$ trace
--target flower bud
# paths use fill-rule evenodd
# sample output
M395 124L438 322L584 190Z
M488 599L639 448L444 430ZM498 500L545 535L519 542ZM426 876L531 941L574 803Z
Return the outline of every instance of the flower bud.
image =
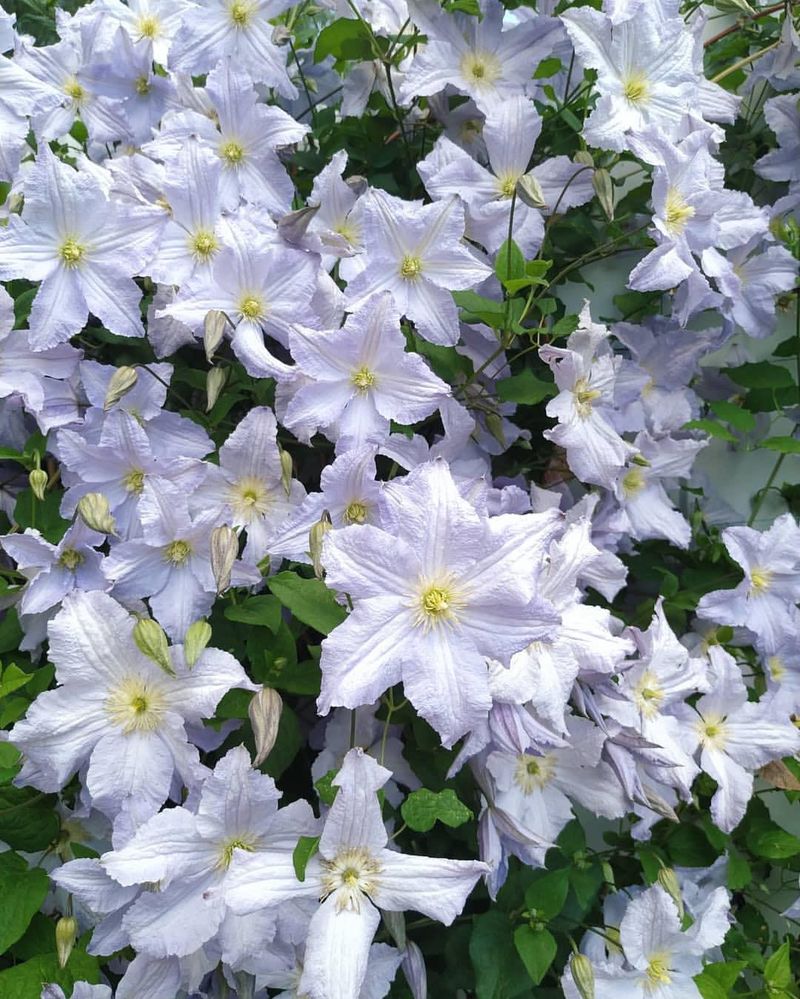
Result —
M170 658L167 637L163 629L155 620L144 618L138 620L134 626L133 637L137 646L142 653L154 662L165 672L171 676L175 675Z
M368 191L369 184L368 179L361 175L352 175L345 180L345 183L356 196L359 197Z
M228 525L221 525L213 530L211 534L210 557L212 571L217 587L217 594L221 593L228 588L230 584L232 568L238 554L238 537L235 531Z
M662 867L658 874L657 882L661 887L671 898L675 904L678 910L679 917L683 920L684 912L684 905L680 886L675 872L672 868L666 867Z
M56 948L58 959L59 967L63 969L66 965L68 961L77 937L77 932L78 928L76 919L71 916L63 916L56 922L55 932Z
M427 977L424 959L420 948L412 941L407 941L401 965L402 969L410 990L414 999L427 999L428 992L427 987Z
M253 765L258 766L267 758L276 741L283 704L282 700L278 692L271 688L265 687L253 696L248 708L248 713L255 737L256 755Z
M594 160L591 154L588 150L580 150L575 153L573 158L574 162L583 166L594 167Z
M592 965L590 960L584 954L578 953L574 953L570 960L570 969L574 983L582 999L594 999L595 993L595 979Z
M277 25L273 27L272 34L272 42L277 46L287 45L292 38L292 32L284 25Z
M608 220L613 221L615 212L615 199L613 186L610 174L606 169L601 168L594 171L592 178L593 187L602 208Z
M319 205L312 205L291 212L281 217L278 221L278 230L282 238L290 244L299 244L305 235L309 225L319 210Z
M90 529L106 534L116 534L116 529L115 521L110 512L108 501L102 493L92 492L82 496L77 505L77 513Z
M529 207L537 209L542 209L546 207L546 202L543 191L539 182L535 176L531 173L527 173L517 181L515 190L518 198Z
M406 947L406 941L405 918L403 912L381 910L381 915L385 925L391 936L398 948L402 950Z
M103 406L104 411L107 411L114 405L135 386L138 380L138 372L134 367L128 366L121 366L115 371L110 380L107 388Z
M184 657L189 670L193 667L207 646L212 636L212 627L204 620L198 620L189 627L184 638Z
M220 310L211 310L205 315L204 326L204 347L208 362L211 363L213 355L223 338L227 322L226 316Z
M36 499L43 502L45 498L45 491L49 478L47 472L40 468L34 468L29 474L29 481L30 487Z
M291 455L286 451L280 448L281 478L282 484L287 497L291 495L291 488L293 469L293 463Z
M316 577L321 580L324 574L321 562L322 549L324 537L333 527L330 515L327 510L323 510L320 520L312 525L309 534L309 553Z
M207 397L206 412L209 412L214 406L227 379L227 373L226 369L218 367L213 367L207 372L206 383L206 389Z

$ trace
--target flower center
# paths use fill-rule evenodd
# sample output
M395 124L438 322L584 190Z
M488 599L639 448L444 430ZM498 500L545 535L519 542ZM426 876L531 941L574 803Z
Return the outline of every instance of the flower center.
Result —
M66 267L71 269L76 268L81 264L84 259L86 252L86 247L70 236L63 241L58 250L58 253Z
M588 380L585 378L578 378L573 389L575 407L579 416L583 419L588 418L591 414L593 402L602 396L601 390L589 388Z
M668 970L668 960L665 955L659 954L653 956L649 962L646 973L648 981L654 986L669 985L672 980Z
M634 467L629 470L623 478L622 483L623 491L626 497L631 497L635 495L645 487L646 483L645 475L643 469L639 467Z
M219 245L216 235L213 231L205 229L200 229L195 232L192 237L190 243L191 251L195 257L204 262L208 261L218 249Z
M671 187L666 196L664 218L667 230L673 235L679 235L684 231L686 224L695 214L695 208L689 204L678 190Z
M69 570L74 572L78 566L82 564L84 560L84 555L75 549L71 548L65 548L62 552L58 560L59 565Z
M476 52L466 54L461 62L461 71L465 79L470 83L480 86L491 85L501 76L502 70L500 60L492 52Z
M534 790L541 789L549 783L555 771L555 764L552 756L535 756L528 754L522 754L518 756L514 776L515 782L524 795L530 795Z
M649 96L650 89L649 84L645 75L642 71L634 71L623 80L623 95L629 103L636 105L640 105L646 102Z
M366 393L375 383L375 375L369 368L363 366L353 373L351 379L354 386L362 393Z
M697 729L701 743L705 746L718 749L723 749L726 742L726 731L723 718L720 716L710 716L697 721Z
M252 840L243 838L233 838L221 844L217 866L226 871L231 863L236 849L248 852L253 852L255 848L255 844Z
M402 260L400 268L400 274L403 279L408 280L414 280L419 276L422 270L422 262L420 258L412 255L406 254Z
M181 565L189 558L192 553L192 548L191 544L183 540L175 540L167 545L164 549L164 559L168 562L174 565Z
M271 494L264 481L255 477L248 476L239 480L232 485L229 492L229 502L237 522L243 524L248 524L265 515L271 506Z
M140 96L145 96L150 93L151 85L147 76L139 76L135 82L135 87L136 93Z
M257 5L251 0L236 0L231 4L230 11L230 16L233 23L237 29L242 29L248 26L251 21Z
M79 104L86 96L86 91L73 75L65 83L63 87L64 93L74 101Z
M368 508L365 503L358 501L352 501L347 507L344 512L343 519L346 524L364 524L368 515Z
M233 168L237 167L243 160L245 155L245 150L241 143L234 140L229 140L221 145L219 152L225 166Z
M786 669L780 657L776 655L772 655L767 660L767 667L771 677L774 681L778 682L786 675Z
M261 298L254 295L247 295L240 300L239 310L244 318L251 320L261 319L264 314L264 304Z
M141 470L137 469L132 469L123 479L123 484L127 492L139 495L143 489L145 477L145 473Z
M513 196L516 189L517 182L519 178L515 175L508 174L497 178L497 184L499 192L503 198L510 198Z
M381 868L376 858L365 847L356 847L343 850L332 860L321 861L323 898L335 893L337 911L348 909L355 912L360 912L361 896L368 896L376 890Z
M160 28L160 23L157 17L151 14L140 17L137 24L139 35L143 38L153 39L159 34Z
M128 677L108 696L106 707L112 722L122 728L125 735L136 731L152 731L160 726L163 715L166 709L166 701L162 690L151 683L138 677Z
M771 570L758 568L753 568L750 573L750 594L754 596L759 596L765 593L769 588L771 584L773 574Z
M665 695L653 671L647 670L640 677L634 689L634 699L641 712L645 717L650 718L658 714Z

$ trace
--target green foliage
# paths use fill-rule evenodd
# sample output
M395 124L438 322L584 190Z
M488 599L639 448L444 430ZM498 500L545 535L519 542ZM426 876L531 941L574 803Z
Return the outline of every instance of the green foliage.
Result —
M313 628L322 635L326 635L344 620L347 614L346 610L336 602L334 595L321 580L304 578L291 571L283 571L268 579L269 589L278 599L297 619Z
M460 802L452 789L446 789L437 793L424 788L411 792L401 806L402 817L407 826L415 831L428 832L437 821L453 828L460 826L472 817L470 810Z

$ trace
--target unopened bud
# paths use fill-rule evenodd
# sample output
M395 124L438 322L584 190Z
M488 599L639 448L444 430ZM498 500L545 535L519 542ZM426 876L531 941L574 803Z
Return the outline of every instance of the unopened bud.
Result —
M78 926L75 918L71 916L63 916L56 922L55 932L56 948L59 966L62 970L66 965L68 961L77 937Z
M594 167L594 160L591 154L586 150L580 150L574 154L573 159L574 162L584 166Z
M224 334L227 322L226 316L220 310L211 310L205 315L204 326L204 348L208 362L211 363L213 355L222 341Z
M684 905L680 886L675 871L669 867L662 867L658 874L657 882L662 888L668 894L675 904L678 910L679 917L683 920L684 912Z
M207 397L206 412L209 412L214 406L227 379L227 373L226 369L218 367L213 367L207 372L206 383L206 389Z
M305 235L309 225L319 210L319 205L311 205L289 213L281 217L278 221L278 230L282 238L290 244L299 244Z
M204 620L197 620L187 630L184 639L184 657L189 670L193 667L207 646L212 636L212 627Z
M135 386L138 380L138 373L136 369L130 366L122 366L116 369L109 382L106 393L103 406L105 412L107 411L114 405Z
M615 212L615 199L613 186L610 174L606 169L601 168L594 171L592 178L593 187L602 208L608 220L613 221Z
M133 629L133 638L140 651L168 674L174 676L175 674L170 658L168 642L165 632L155 620L144 618L137 621Z
M213 530L211 534L210 557L212 571L217 587L217 594L221 593L229 587L233 565L238 555L238 537L235 531L228 525L221 525Z
M278 46L286 45L292 37L292 32L284 25L277 25L273 27L272 36L273 43Z
M256 751L254 766L259 766L268 756L276 741L283 702L278 692L271 688L265 687L254 695L248 708L248 714L254 734Z
M40 468L35 468L29 474L29 481L30 487L36 499L43 502L45 498L45 491L49 478L47 472Z
M401 950L406 947L406 940L405 917L403 912L381 910L381 915L383 919L384 923L396 945Z
M359 197L368 191L369 183L367 178L361 175L353 175L345 180L346 184L355 195Z
M102 493L92 492L82 496L77 505L77 513L90 529L106 534L116 534L115 520L111 514L107 498Z
M312 525L309 534L309 555L311 559L315 574L318 579L323 579L323 568L321 562L322 549L325 536L333 527L330 515L327 510L323 510L322 514L319 521Z
M401 965L402 969L410 990L414 999L427 999L428 993L426 968L423 955L419 947L412 941L407 941Z
M286 450L280 449L281 477L282 484L287 497L291 495L291 488L293 472L293 461L291 456Z
M543 191L539 182L535 176L531 173L527 173L518 180L516 186L516 193L518 198L529 207L537 209L543 209L547 207Z
M591 961L584 954L578 953L574 953L570 960L570 969L574 983L582 999L594 999L595 993L595 978Z

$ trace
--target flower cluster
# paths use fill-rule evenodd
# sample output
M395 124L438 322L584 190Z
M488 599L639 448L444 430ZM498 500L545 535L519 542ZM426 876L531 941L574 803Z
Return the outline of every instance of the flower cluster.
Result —
M27 970L41 999L268 999L373 999L435 995L525 996L547 976L569 999L714 996L694 982L730 955L721 949L737 916L737 848L783 828L756 797L756 782L777 771L781 790L800 790L792 759L800 753L800 542L796 485L775 479L797 459L800 327L765 360L796 285L800 252L800 47L789 7L752 11L714 35L702 4L606 0L601 5L417 0L93 0L58 10L46 32L0 9L0 576L0 841L13 849L0 881L44 862L52 882L29 912L56 918L54 955L23 948L0 976ZM744 512L728 488L726 461L772 453L776 464ZM712 74L708 61L718 40L768 41ZM24 839L45 802L48 825L37 848ZM454 951L463 939L476 974L471 982ZM701 838L700 861L681 864L681 849ZM459 918L472 936L435 936ZM782 970L764 979L770 995L787 986ZM620 293L602 287L616 265ZM29 816L10 829L3 809ZM757 857L790 857L773 843Z

